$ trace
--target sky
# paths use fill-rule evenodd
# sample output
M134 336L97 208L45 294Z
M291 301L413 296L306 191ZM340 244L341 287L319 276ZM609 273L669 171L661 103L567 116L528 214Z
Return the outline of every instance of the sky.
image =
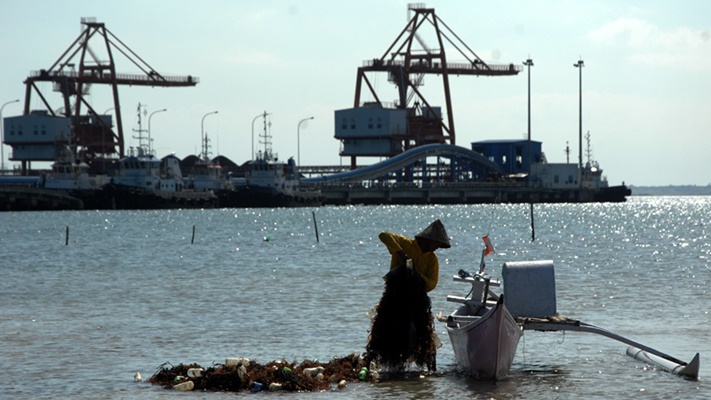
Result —
M272 147L282 160L300 154L300 165L348 165L350 159L339 157L340 142L334 138L334 111L353 107L357 69L364 61L381 57L408 23L407 1L390 0L314 0L286 1L184 0L98 1L0 0L0 104L21 99L4 107L2 117L21 115L25 92L24 81L31 72L51 67L82 32L81 17L94 17L154 69L164 75L199 76L198 86L185 88L119 87L126 148L137 145L137 105L142 104L146 115L165 108L151 117L151 135L156 156L174 153L181 158L200 152L202 131L211 139L211 155L223 155L240 164L250 159L253 139L259 149L260 113L270 112ZM577 162L580 85L581 81L583 134L590 133L590 150L612 186L711 185L711 2L704 0L665 1L661 0L519 1L442 0L425 2L484 62L522 64L528 57L535 63L531 70L531 138L542 142L548 162L566 163L566 145L571 148L570 162ZM527 135L528 69L516 76L493 77L459 76L450 78L457 144L469 148L473 141L496 139L524 139ZM421 91L430 104L444 106L441 77L427 75ZM109 87L94 85L89 100L97 111L113 108ZM382 100L396 100L395 87L382 75L372 80ZM141 72L124 57L114 54L118 74ZM465 61L454 49L446 48L449 62ZM375 158L359 158L359 164L374 164ZM583 72L572 65L583 59ZM434 36L422 39L433 48ZM33 108L39 108L38 97L33 95ZM41 89L52 94L51 84ZM5 146L6 167L10 148ZM56 108L63 106L56 96Z

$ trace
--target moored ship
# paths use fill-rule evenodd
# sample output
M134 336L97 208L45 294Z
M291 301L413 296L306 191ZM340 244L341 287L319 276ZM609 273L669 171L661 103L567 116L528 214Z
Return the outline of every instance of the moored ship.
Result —
M154 209L177 208L213 208L217 202L217 198L213 190L200 190L190 189L185 186L177 157L170 155L161 160L146 152L139 146L136 155L131 155L120 160L110 182L105 189L106 201L110 202L111 206L106 208L127 209Z
M271 124L266 122L268 114L264 113L263 118L264 129L261 135L264 145L264 149L257 152L255 159L245 163L244 179L234 179L235 191L231 205L237 207L295 207L318 206L322 205L322 195L320 189L302 185L299 170L293 157L288 159L286 163L279 160L278 156L273 153L268 128Z

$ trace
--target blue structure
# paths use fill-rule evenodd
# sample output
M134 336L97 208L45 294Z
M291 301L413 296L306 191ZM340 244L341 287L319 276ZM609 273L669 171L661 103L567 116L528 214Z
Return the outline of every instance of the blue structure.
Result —
M434 178L439 181L454 182L461 182L484 181L494 173L497 177L503 173L497 165L480 154L461 146L442 144L431 144L416 147L407 151L378 163L345 172L311 178L302 178L301 183L314 183L343 181L352 182L371 180L392 180L399 182L425 181ZM447 164L427 164L427 157L446 158L451 161Z
M538 141L530 141L522 139L520 140L489 140L474 142L472 144L472 150L483 155L487 159L498 165L505 174L513 175L518 174L529 174L531 164L541 162L544 157L542 151L542 143Z

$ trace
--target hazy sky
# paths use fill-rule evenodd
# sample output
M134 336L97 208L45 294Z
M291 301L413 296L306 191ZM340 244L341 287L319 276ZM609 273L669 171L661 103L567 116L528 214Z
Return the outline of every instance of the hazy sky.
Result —
M250 158L253 119L263 111L271 113L273 149L283 159L297 155L297 125L302 118L316 117L300 126L301 165L349 164L349 160L338 156L340 144L334 137L334 110L353 107L357 68L366 60L381 57L407 23L407 2L390 0L234 1L223 0L179 1L50 1L0 0L0 104L19 98L22 102L5 106L3 117L21 114L26 78L31 71L49 68L81 33L81 17L94 17L162 75L197 75L201 83L191 88L120 87L120 95L126 146L136 145L132 130L137 129L136 108L140 101L149 113L166 107L169 111L153 115L150 123L157 157L174 152L181 158L200 151L201 121L206 112L220 111L204 119L205 130L212 141L212 154L222 154L240 164ZM426 3L484 61L520 64L530 56L535 65L531 70L533 139L541 141L549 162L566 162L566 142L573 151L571 162L577 161L579 70L572 65L583 58L583 132L590 132L592 152L611 184L652 185L711 184L711 1L481 1L428 1ZM527 71L512 77L450 77L458 145L467 147L477 140L525 138L527 128ZM443 107L441 78L427 75L422 90L429 103ZM108 86L93 86L91 100L94 109L105 110L113 107ZM396 100L397 94L383 74L373 81L383 100ZM116 53L117 73L136 73L140 70ZM464 61L458 54L448 52L448 62ZM378 160L362 158L358 163L369 164ZM433 48L435 38L422 37ZM63 104L53 97L57 109Z

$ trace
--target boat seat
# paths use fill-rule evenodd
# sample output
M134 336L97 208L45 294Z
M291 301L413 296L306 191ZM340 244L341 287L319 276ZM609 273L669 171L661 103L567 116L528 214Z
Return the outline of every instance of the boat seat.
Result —
M449 316L448 321L460 322L467 322L476 320L481 318L481 316L475 315L452 315L454 316Z
M453 302L470 305L481 305L480 301L465 297L460 296L448 295L447 297L447 301ZM486 300L486 307L490 307L494 306L497 302L492 300L488 300L487 302Z
M469 277L463 278L457 275L453 275L453 280L456 282L463 282L472 284L476 282L478 281L473 277ZM500 287L501 285L500 281L491 279L489 282L489 286L492 287Z

